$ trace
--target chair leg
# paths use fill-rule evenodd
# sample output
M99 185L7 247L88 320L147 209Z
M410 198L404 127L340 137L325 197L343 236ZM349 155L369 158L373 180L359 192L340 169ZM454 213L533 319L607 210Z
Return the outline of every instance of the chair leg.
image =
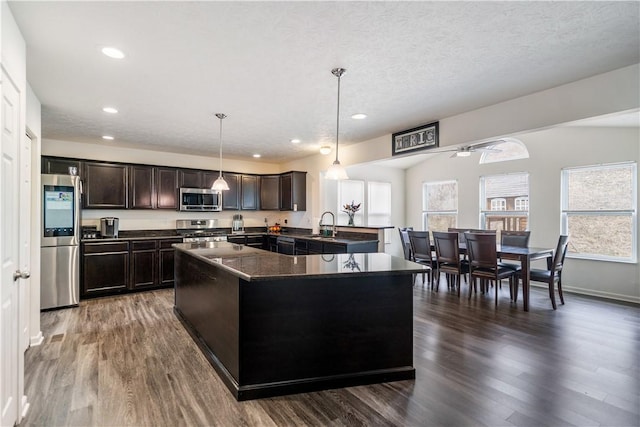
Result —
M563 305L565 304L564 301L563 295L561 281L561 277L558 281L558 292L562 306Z
M497 308L498 302L498 289L499 287L497 282L501 282L500 281L496 281L495 290L495 305Z
M475 278L473 277L471 277L469 281L469 287L468 300L472 299L471 298L472 292L475 287Z
M557 308L556 302L555 299L554 286L554 282L552 279L549 283L549 294L552 304L553 309L556 310Z
M461 286L461 278L459 274L457 277L457 294L458 298L460 298Z

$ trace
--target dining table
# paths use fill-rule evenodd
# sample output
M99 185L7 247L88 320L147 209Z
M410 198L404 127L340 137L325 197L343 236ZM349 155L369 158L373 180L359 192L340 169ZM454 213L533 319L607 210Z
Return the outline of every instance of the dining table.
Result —
M524 311L529 311L530 287L530 277L531 261L540 259L553 257L554 248L520 247L503 245L497 244L497 254L498 258L502 258L515 259L519 261L521 265L521 275L523 287L523 305ZM517 297L517 288L515 294ZM461 253L463 244L461 246Z
M498 243L496 246L498 260L502 258L519 261L521 265L521 274L523 290L523 307L524 311L529 311L530 287L530 277L531 261L546 258L552 258L555 248L525 247L509 246ZM460 243L459 248L460 254L466 254L466 243ZM433 244L431 249L435 250ZM517 296L517 290L515 295Z

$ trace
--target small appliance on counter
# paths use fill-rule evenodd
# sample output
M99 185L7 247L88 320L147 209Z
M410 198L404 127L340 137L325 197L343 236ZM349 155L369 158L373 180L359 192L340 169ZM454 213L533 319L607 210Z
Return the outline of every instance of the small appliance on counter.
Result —
M232 233L235 234L244 233L244 225L243 216L240 214L235 214L233 215L232 226Z
M113 217L104 217L100 219L100 233L102 238L118 238L119 222L119 218Z
M97 226L82 226L82 238L83 240L92 239L96 239L100 237L100 235L97 229Z

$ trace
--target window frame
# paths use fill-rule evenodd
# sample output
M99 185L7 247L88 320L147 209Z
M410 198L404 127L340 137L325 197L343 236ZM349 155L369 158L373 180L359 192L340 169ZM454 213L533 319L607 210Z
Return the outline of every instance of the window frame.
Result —
M422 189L422 230L429 230L428 223L428 215L450 215L455 218L454 227L457 227L458 221L459 212L458 195L458 180L454 179L449 180L431 181L427 181L423 182ZM428 202L425 196L427 194L425 190L428 185L441 184L448 184L454 182L456 190L455 210L428 210L427 208Z
M567 251L567 258L614 262L636 264L638 261L638 249L637 234L638 230L637 217L637 195L638 191L637 178L637 163L633 161L628 162L623 162L591 165L572 167L566 167L561 170L561 213L560 211L561 234L569 234L569 219L572 215L581 216L631 216L631 225L632 245L630 257L622 257L600 254L591 254L572 252ZM627 166L632 168L632 190L631 201L632 209L568 209L569 197L569 191L568 187L569 183L568 176L571 171L582 170L593 170L614 169Z
M391 217L392 219L392 183L387 181L367 181L367 204L366 222L367 226L375 226L384 227L391 226L392 222ZM374 201L372 195L372 185L383 185L388 188L388 194L389 198L388 211L383 212L374 209ZM386 224L372 224L372 217L386 218Z
M519 171L521 172L502 173L480 176L479 183L479 228L484 229L489 229L486 227L487 217L496 216L497 213L502 217L519 217L526 216L527 220L527 225L526 229L529 229L530 221L531 192L530 183L530 173L525 171ZM514 176L517 175L527 175L527 182L528 192L527 197L529 201L526 211L520 210L508 210L500 211L488 210L486 207L486 178L505 176Z

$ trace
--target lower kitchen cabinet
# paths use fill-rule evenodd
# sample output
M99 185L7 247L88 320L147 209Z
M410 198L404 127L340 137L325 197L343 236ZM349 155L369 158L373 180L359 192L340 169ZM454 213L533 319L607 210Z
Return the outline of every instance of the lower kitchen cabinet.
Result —
M174 286L174 250L171 245L182 242L182 238L167 238L165 239L148 239L104 242L94 241L82 243L82 271L81 298L87 298Z
M265 239L266 237L262 234L250 234L246 235L231 235L227 236L227 241L231 243L244 245L260 249L263 249L265 245Z
M82 244L82 272L81 295L83 297L101 296L123 292L127 290L129 282L129 242L94 242Z

